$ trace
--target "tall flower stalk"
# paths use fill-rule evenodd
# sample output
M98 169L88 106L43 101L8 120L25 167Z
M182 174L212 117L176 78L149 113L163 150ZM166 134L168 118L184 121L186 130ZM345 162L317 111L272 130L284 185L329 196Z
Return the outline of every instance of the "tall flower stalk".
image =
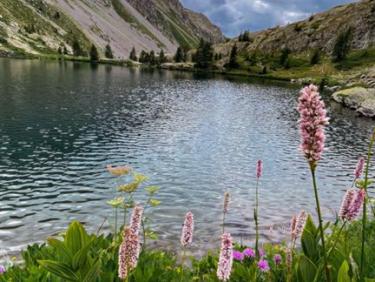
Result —
M223 224L222 230L223 235L225 232L225 221L226 215L228 212L229 203L230 199L230 195L229 192L225 192L224 195L223 212L223 221L222 226Z
M324 148L325 137L324 128L328 123L328 120L325 108L325 104L322 100L317 88L315 85L310 85L303 88L300 93L298 108L300 114L300 118L299 122L300 126L301 142L301 149L308 162L312 178L314 192L319 222L319 229L325 268L327 281L330 281L330 277L327 258L323 227L323 223L316 179L316 169L318 162L321 158Z
M362 187L361 187L364 191L363 213L362 222L362 233L361 252L360 273L360 281L364 281L365 266L364 262L365 258L365 253L364 251L366 239L366 235L367 215L367 205L368 197L367 190L369 183L369 179L368 177L370 161L372 154L373 147L375 140L375 129L374 129L371 137L368 149L367 159L366 162L365 175Z
M256 241L255 245L256 253L257 258L259 258L259 220L258 216L259 206L259 194L258 190L259 186L259 181L262 175L263 167L263 165L262 160L258 160L257 164L256 173L256 180L257 178L256 185L256 202L254 212L254 218L256 230Z

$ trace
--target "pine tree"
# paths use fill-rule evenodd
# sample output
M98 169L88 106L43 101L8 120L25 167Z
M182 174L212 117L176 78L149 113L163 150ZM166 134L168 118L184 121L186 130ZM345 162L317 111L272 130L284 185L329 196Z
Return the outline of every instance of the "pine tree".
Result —
M280 59L280 65L286 67L289 62L289 58L290 50L288 48L284 48L283 50L282 48Z
M143 63L147 63L148 61L148 55L143 49L140 54L139 62Z
M149 59L148 61L150 65L156 65L157 61L156 62L155 52L152 50L149 54Z
M199 46L195 55L195 66L198 68L207 68L211 67L213 61L214 51L212 45L213 44L209 42L205 42L202 38L199 45Z
M90 61L95 63L99 61L99 56L98 51L95 45L93 43L90 50Z
M179 46L176 51L176 53L174 57L174 61L177 63L186 61L185 60L185 57L183 48L180 46Z
M245 31L242 36L242 41L247 42L251 41L250 35L249 31Z
M109 59L113 59L114 58L112 50L110 45L108 43L105 48L105 57Z
M238 49L236 43L232 48L230 53L230 57L228 65L229 68L238 68L239 66L239 65L237 61Z
M333 51L333 59L338 62L344 60L347 56L350 50L350 45L352 37L352 33L353 33L352 27L350 27L345 31L340 33L336 40Z
M129 58L130 60L134 61L138 61L138 60L135 47L133 47L130 53ZM142 52L144 52L143 50Z
M315 65L319 63L321 58L321 54L319 49L318 49L314 50L314 51L311 57L310 62L311 65Z
M162 64L166 62L167 60L165 56L165 54L163 49L162 48L159 54L159 64Z
M73 42L72 47L73 51L73 55L76 56L82 56L83 54L83 52L80 45L79 41L76 38Z

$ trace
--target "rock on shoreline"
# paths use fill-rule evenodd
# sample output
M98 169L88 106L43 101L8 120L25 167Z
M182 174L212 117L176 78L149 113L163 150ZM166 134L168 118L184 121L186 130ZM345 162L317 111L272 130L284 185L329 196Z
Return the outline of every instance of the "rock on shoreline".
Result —
M343 105L355 110L362 115L368 117L375 117L375 88L354 87L335 92L332 96L332 99L339 103L343 104Z

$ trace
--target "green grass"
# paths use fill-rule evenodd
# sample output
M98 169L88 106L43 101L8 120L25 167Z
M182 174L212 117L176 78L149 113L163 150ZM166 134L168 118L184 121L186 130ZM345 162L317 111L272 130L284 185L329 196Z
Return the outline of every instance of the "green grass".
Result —
M336 67L341 70L349 70L355 68L362 67L366 67L370 66L375 65L375 48L371 48L369 49L353 51L348 55L346 59L341 62L335 64Z

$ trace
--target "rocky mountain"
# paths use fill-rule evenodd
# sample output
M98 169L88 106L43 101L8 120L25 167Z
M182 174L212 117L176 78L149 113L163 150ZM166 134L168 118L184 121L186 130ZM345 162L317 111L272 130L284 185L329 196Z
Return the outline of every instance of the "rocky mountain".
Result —
M42 0L0 0L0 52L6 53L13 52L36 54L41 54L55 53L59 47L65 47L71 54L73 42L78 41L83 49L87 52L91 44L95 44L102 54L109 43L116 58L127 58L133 46L139 51L143 50L148 51L153 50L158 51L162 49L168 53L174 53L178 45L193 47L197 44L200 37L209 38L216 42L223 40L223 36L219 28L210 23L208 19L203 15L195 13L183 7L178 0Z
M286 48L294 52L301 52L313 49L319 49L330 54L339 34L346 31L351 28L352 32L351 41L351 45L352 49L362 49L375 47L375 0L365 0L349 4L338 6L325 12L320 13L310 16L308 19L290 24L285 26L272 28L258 32L250 33L250 42L240 43L240 47L246 48L249 51L258 50L270 53ZM217 46L223 48L236 42L236 38L228 44L224 44Z
M134 7L148 20L169 38L177 41L180 45L185 46L192 47L197 45L201 37L214 43L222 42L224 37L219 28L211 23L206 16L200 13L197 13L183 7L178 0L127 0Z

